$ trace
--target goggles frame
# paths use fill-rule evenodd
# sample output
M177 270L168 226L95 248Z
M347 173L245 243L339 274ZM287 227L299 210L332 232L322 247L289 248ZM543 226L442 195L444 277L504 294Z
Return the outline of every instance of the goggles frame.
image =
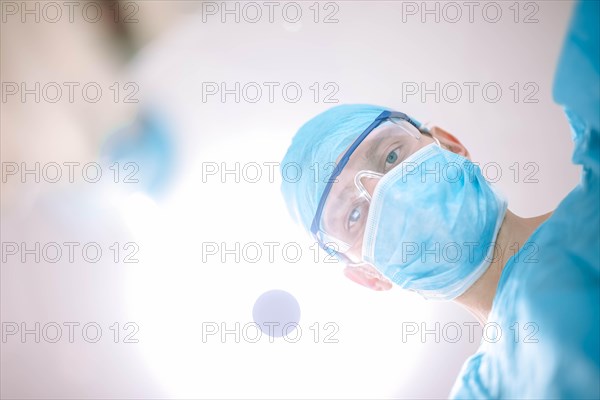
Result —
M408 122L418 130L421 131L421 124L407 115L401 112L385 110L363 131L346 151L336 165L327 182L324 190L320 198L310 229L311 233L322 249L331 255L346 263L352 264L352 262L348 257L331 246L332 243L323 243L319 236L320 228L320 224L324 207L332 187L348 162L353 153L370 133L387 120L395 118Z

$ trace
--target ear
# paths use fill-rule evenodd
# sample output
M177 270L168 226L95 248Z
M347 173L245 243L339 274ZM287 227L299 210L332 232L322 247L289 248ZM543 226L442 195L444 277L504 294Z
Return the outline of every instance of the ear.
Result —
M378 291L388 290L392 288L392 283L382 275L379 271L369 264L359 264L361 265L346 266L344 270L344 275L349 279L367 288Z
M438 139L442 145L446 149L462 156L470 160L470 155L468 151L462 143L454 136L441 128L435 126L429 129L432 136Z

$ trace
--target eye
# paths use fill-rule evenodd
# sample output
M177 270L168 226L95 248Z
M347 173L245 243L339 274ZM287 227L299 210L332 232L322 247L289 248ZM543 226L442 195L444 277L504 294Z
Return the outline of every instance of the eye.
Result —
M393 164L398 160L399 156L399 152L396 148L396 150L392 151L387 155L386 162L388 164Z
M355 207L350 213L348 219L348 227L351 228L354 224L360 220L361 215L361 211L359 207Z

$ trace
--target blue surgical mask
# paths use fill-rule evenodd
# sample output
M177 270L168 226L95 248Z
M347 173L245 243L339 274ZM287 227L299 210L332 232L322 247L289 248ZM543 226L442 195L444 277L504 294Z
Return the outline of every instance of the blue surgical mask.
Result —
M364 260L372 264L387 277L402 288L415 291L427 298L451 300L465 292L487 269L492 261L495 241L507 209L507 203L504 197L484 179L478 166L462 156L443 149L433 142L419 150L382 177L374 190L367 219L362 250Z

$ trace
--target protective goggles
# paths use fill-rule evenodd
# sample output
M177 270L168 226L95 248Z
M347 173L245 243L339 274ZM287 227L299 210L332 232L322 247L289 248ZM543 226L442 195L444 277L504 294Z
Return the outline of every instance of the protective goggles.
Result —
M343 262L350 264L361 261L353 259L347 255L349 250L361 243L369 210L371 194L379 178L427 144L421 141L421 132L427 132L419 123L401 112L383 111L350 146L342 156L330 176L319 202L316 213L311 225L311 232L323 249Z

